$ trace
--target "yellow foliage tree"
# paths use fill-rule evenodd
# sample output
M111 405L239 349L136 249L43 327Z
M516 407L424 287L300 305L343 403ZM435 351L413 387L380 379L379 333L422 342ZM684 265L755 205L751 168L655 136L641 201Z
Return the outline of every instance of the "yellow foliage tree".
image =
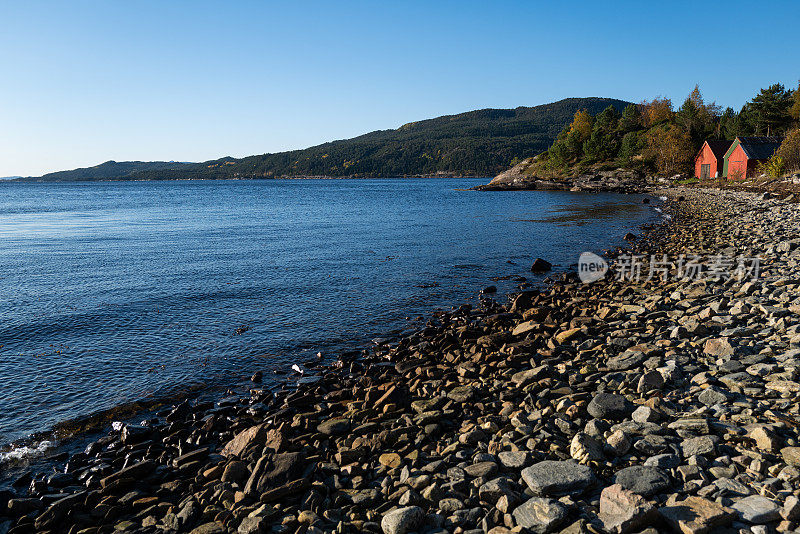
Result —
M681 173L687 170L694 152L690 136L684 129L672 123L672 125L651 129L646 135L646 143L645 156L652 160L658 172L665 175Z
M582 142L588 139L591 135L593 124L593 116L585 109L577 111L574 116L573 121L571 125L569 134L576 136L578 141Z
M673 105L671 100L667 98L657 97L650 101L643 101L640 105L641 115L644 127L648 128L666 121L672 119L673 113ZM699 96L699 88L696 88L698 93Z
M787 172L795 172L800 171L800 127L789 132L780 146L770 160L776 162L775 168L780 168L780 173ZM780 165L776 164L780 161Z
M794 91L793 96L793 101L792 105L790 109L790 114L794 120L800 122L800 80L798 83L798 88Z

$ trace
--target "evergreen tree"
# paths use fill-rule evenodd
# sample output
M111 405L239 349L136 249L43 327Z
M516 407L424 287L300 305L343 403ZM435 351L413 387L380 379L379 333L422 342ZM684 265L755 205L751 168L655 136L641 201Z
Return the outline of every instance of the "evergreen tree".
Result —
M676 122L685 129L691 138L693 143L699 147L705 139L717 132L720 113L720 108L714 102L710 103L705 103L698 85L695 85L694 89L686 99L680 109L676 112L675 117Z
M718 137L725 139L734 139L737 135L736 129L738 120L736 112L731 107L727 107L720 117L719 124Z
M675 120L677 124L683 128L693 141L697 141L698 138L702 138L704 134L701 123L700 114L700 109L692 98L687 98L675 114Z
M793 103L791 91L785 89L783 85L779 83L761 89L758 95L751 100L749 104L756 120L756 133L766 135L779 135L785 131L791 123L791 117L789 111Z
M643 145L640 133L633 131L625 134L621 141L617 159L618 166L629 167L633 166L634 158L642 152Z
M618 122L618 129L623 135L629 132L635 131L641 128L641 115L639 105L631 104L626 106Z
M601 129L605 132L610 133L614 131L617 127L619 115L613 106L609 106L595 117L595 126Z

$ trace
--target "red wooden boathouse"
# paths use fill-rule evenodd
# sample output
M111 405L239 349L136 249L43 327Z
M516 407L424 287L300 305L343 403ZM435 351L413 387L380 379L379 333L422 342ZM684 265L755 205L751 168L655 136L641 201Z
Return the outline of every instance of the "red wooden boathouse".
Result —
M728 180L742 180L754 175L758 164L767 161L774 153L783 141L781 137L737 137L726 152L723 172Z
M695 158L695 177L702 179L715 178L723 176L724 162L724 157L733 142L728 140L706 140Z

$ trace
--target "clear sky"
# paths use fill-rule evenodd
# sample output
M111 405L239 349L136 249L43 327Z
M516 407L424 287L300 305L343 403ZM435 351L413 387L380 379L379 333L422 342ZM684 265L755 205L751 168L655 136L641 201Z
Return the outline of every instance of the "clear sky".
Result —
M777 81L795 88L800 74L800 1L725 2L475 1L276 2L260 1L72 1L0 0L0 176L29 175L96 164L110 159L199 161L300 148L430 117L489 107L533 106L572 96L605 96L637 101L663 94L679 104L697 82L706 98L737 109L761 88Z

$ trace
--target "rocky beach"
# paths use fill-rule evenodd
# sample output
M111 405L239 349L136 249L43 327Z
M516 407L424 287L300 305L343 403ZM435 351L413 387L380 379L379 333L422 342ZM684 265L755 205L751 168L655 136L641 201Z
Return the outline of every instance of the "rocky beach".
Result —
M617 265L604 279L583 285L570 273L542 290L522 292L505 304L483 298L481 308L465 306L432 316L422 330L395 343L378 345L366 355L344 357L292 389L274 393L255 385L249 396L199 404L183 403L160 412L140 425L118 425L50 472L25 474L14 482L14 491L0 493L0 532L103 533L404 533L528 532L533 533L790 532L800 528L800 422L797 399L800 389L800 212L793 200L751 193L705 189L674 189L654 192L669 198L663 208L669 219L632 240L630 249L645 258L640 279L618 279L625 252L616 251ZM698 257L698 263L709 269L715 258L760 258L756 276L681 276L679 263L651 278L652 258Z

